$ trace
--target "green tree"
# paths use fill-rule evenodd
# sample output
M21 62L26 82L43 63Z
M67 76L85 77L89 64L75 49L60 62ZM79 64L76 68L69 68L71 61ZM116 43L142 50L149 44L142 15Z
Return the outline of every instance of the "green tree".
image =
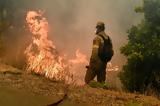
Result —
M128 44L127 44L121 48L121 53L125 55L127 58L127 64L123 66L123 70L120 74L120 78L122 83L123 83L124 87L130 91L138 91L142 92L151 90L159 94L160 94L160 0L143 0L144 4L143 3L143 7L137 8L134 10L137 12L143 13L144 14L144 18L141 22L141 23L136 26L132 26L132 27L128 32Z

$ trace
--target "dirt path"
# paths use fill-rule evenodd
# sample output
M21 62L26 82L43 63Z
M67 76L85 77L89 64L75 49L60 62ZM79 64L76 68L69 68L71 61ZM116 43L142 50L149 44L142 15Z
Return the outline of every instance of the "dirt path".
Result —
M51 102L56 101L55 98L54 98L47 96L33 95L25 91L13 89L14 88L0 87L0 106L44 106L49 103L53 103Z

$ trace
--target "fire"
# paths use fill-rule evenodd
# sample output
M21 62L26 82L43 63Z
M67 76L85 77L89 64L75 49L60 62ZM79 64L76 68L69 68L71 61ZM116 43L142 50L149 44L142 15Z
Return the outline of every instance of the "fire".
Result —
M82 54L79 49L78 51L77 49L76 54L76 58L74 59L69 60L70 63L73 64L84 64L82 63L87 64L88 64L88 61L86 55Z
M119 71L119 67L117 66L113 66L111 62L107 63L107 71Z
M78 80L82 85L83 81L85 70L85 65L89 63L87 59L86 55L82 54L79 49L76 52L75 59L66 59L65 56L60 56L57 51L56 47L51 40L48 39L49 25L46 19L47 18L42 17L43 13L39 11L40 12L33 11L29 11L27 14L26 21L28 25L29 29L32 34L32 43L26 48L25 53L27 60L27 71L29 72L33 72L38 74L43 75L48 78L58 80L63 80L67 82L68 83L72 83L72 81ZM107 65L110 71L116 70L117 72L118 68L119 67L115 67L114 70L111 63ZM82 67L84 67L84 71L81 70Z
M75 59L65 60L66 59L62 56L58 56L60 55L57 53L56 47L51 40L48 39L49 24L48 23L46 19L42 16L43 14L42 12L30 11L27 14L26 21L28 25L29 29L33 36L32 37L32 44L31 44L26 48L25 52L27 60L27 68L28 72L33 72L42 75L46 76L48 78L52 79L61 80L72 79L74 73L68 70L72 70L79 64L84 64L88 63L88 62L85 55L83 54L78 50L76 52L76 57Z
M62 78L62 74L59 73L65 73L66 66L64 62L63 61L63 57L60 57L57 53L56 47L52 44L54 43L48 39L48 36L49 26L47 21L46 18L42 17L42 12L29 11L27 14L26 20L29 27L30 32L33 34L32 38L33 42L27 48L25 52L27 59L27 69L28 71L32 71L38 74L40 74L44 75L49 78L53 78L58 79Z
M84 78L86 71L86 70L85 66L89 64L88 59L87 61L87 56L84 54L79 51L81 50L77 50L75 54L75 58L74 59L70 59L69 62L71 69L70 67L70 71L73 75L73 78L75 81L77 85L84 85L85 83L84 82Z

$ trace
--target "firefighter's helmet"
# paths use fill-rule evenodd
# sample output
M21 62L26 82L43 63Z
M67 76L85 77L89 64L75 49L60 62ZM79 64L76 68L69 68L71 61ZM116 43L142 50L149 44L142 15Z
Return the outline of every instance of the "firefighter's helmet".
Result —
M98 23L97 21L96 28L101 27L105 27L105 26L104 22L99 21Z

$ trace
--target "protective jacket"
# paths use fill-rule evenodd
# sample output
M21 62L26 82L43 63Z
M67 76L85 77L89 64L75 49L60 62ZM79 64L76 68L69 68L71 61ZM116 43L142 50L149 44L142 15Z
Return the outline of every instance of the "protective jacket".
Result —
M106 69L107 61L102 61L102 60L99 55L99 49L102 49L104 45L104 39L102 39L105 38L106 39L110 39L108 35L106 35L104 31L102 31L97 34L96 35L96 36L93 41L92 53L91 56L89 66L87 70L85 78L85 82L88 83L95 78L96 75L97 77L97 81L100 82L105 82L106 78ZM102 38L102 35L104 37Z

